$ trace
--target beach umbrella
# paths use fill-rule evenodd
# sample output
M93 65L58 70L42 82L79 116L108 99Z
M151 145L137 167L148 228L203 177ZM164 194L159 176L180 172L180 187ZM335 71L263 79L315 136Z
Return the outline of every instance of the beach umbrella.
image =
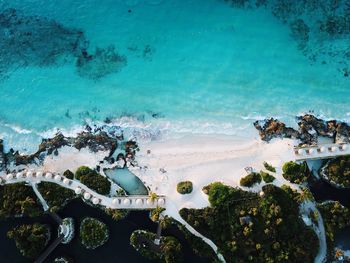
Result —
M98 204L100 200L98 198L94 197L92 200L93 204L97 205Z
M323 153L325 152L326 148L322 146L321 148L320 146L320 152Z
M52 174L50 173L46 173L45 176L46 179L52 179Z
M84 194L84 199L88 200L89 198L90 200L91 194L87 192L85 193Z
M118 200L119 199L115 198L112 200L112 204L116 205L117 203L118 205Z
M299 155L303 155L304 151L303 149L299 149L298 152Z
M331 146L331 151L333 152L337 151L337 147L333 146L332 148Z
M26 174L27 178L32 178L33 174L31 171L28 171Z
M40 172L36 172L36 177L42 177L43 175L43 173L39 171Z
M131 202L130 199L126 199L128 198L124 199L123 203L124 205L129 206Z
M54 180L59 181L61 180L61 176L57 174L56 176L55 174Z
M347 149L347 145L345 144L343 144L342 147L343 150L346 150Z
M79 187L78 186L75 190L76 195L77 194L81 194L81 188Z
M12 180L13 178L13 174L7 174L6 179L8 180Z
M146 202L148 206L149 205L152 205L153 203L153 202L149 197Z
M163 198L159 198L161 199L158 199L157 203L159 203L157 204L161 206L164 205L165 201Z
M309 149L309 154L313 154L314 153L314 149Z
M18 172L16 175L17 178L21 178L23 175L23 173L22 172Z
M68 185L69 183L69 181L66 177L63 181L64 184Z
M140 205L139 206L143 204L143 203L142 199L136 199L136 205Z

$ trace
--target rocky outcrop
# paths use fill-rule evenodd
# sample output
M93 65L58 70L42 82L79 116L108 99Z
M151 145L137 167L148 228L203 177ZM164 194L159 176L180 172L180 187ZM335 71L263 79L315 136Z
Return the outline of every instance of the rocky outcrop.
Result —
M259 132L261 139L265 141L269 141L274 138L293 138L295 139L300 137L300 136L299 132L294 129L290 127L286 127L286 125L278 120L273 118L271 118L264 121L258 121L254 122L255 129L256 128Z
M3 171L5 169L6 165L6 157L4 152L3 141L4 140L0 139L0 171Z
M298 130L288 127L282 122L276 119L272 118L262 121L258 121L254 122L254 126L259 132L261 139L265 141L269 141L274 138L290 138L299 139L301 145L316 145L318 141L319 136L327 137L333 139L334 143L350 143L350 126L344 122L340 122L336 120L332 120L326 121L318 118L311 114L306 114L297 118L299 128Z

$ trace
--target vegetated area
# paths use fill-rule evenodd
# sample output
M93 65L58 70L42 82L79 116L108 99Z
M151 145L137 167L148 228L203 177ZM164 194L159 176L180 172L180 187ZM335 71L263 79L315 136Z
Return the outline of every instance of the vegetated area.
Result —
M110 181L105 177L100 174L94 170L90 169L91 168L84 166L80 166L77 170L75 174L75 178L79 180L82 183L91 189L95 190L98 193L103 195L107 195L110 193L111 185Z
M159 245L155 245L154 241L156 237L156 234L147 231L141 230L137 230L132 233L130 240L130 244L143 256L151 260L162 262L171 263L182 262L183 258L182 252L182 248L180 242L176 238L169 236L161 236Z
M334 258L334 235L345 227L350 226L350 213L349 209L343 206L337 201L331 201L316 205L320 212L324 222L326 232L328 251L328 258L331 263Z
M266 170L270 171L271 172L275 173L276 171L275 167L274 167L270 164L266 162L263 163L263 164Z
M295 162L291 161L285 163L282 167L283 177L287 180L293 183L300 184L301 184L307 181L307 180L311 174L306 163L306 162L299 164Z
M23 183L16 183L10 184L0 186L0 218L3 218L15 216L20 216L24 215L32 217L39 216L43 212L42 207L33 190L31 186L27 186Z
M109 208L105 208L104 210L106 214L108 214L113 220L118 221L125 218L128 214L130 212L126 209L117 209Z
M69 179L73 180L74 178L74 173L72 171L68 170L67 170L63 173L63 177L64 176Z
M265 183L272 183L275 179L276 178L272 175L266 172L262 171L260 171L260 174L262 178Z
M262 179L260 174L255 172L251 172L251 173L244 177L240 179L240 185L246 187L251 187L257 184L261 183L261 181Z
M324 170L325 175L327 176L329 180L343 187L350 187L350 155L346 155L348 156L343 156L332 159L325 165Z
M8 231L7 236L12 239L14 239L16 243L16 247L19 249L21 254L26 257L32 259L38 256L43 250L47 244L50 238L50 231L47 225L36 223L34 224L26 224L18 226Z
M80 225L80 234L79 232L81 242L83 246L89 249L94 249L106 243L109 237L109 232L108 228L106 224L94 218L89 217L85 218L84 218Z
M218 247L227 262L235 262L239 263L254 262L313 262L318 251L319 244L318 239L314 231L309 227L305 225L299 214L299 204L301 197L298 193L287 186L280 188L271 184L266 185L262 187L264 194L262 197L255 193L242 190L238 188L233 188L217 182L206 187L209 195L209 201L211 206L203 209L190 209L184 208L180 210L180 215L198 231L213 241Z
M192 192L193 190L193 185L191 181L182 181L184 182L179 182L177 185L177 192L181 194L188 194Z
M75 197L75 192L70 189L64 188L57 184L48 182L42 182L38 184L38 189L49 206L51 211L56 212L63 207L71 200Z

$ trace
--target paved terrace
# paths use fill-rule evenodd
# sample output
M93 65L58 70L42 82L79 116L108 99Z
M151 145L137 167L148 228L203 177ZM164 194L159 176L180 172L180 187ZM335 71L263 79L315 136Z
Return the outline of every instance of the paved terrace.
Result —
M120 209L127 209L138 210L153 209L158 206L165 207L166 200L165 196L159 196L152 200L149 196L145 195L120 196L116 197L110 197L98 194L94 191L83 184L76 180L71 180L58 174L50 173L34 172L28 171L26 172L21 172L14 174L10 173L2 176L0 176L0 183L5 184L24 182L31 184L37 184L43 181L48 182L55 183L63 187L73 190L77 195L81 195L84 199L90 201L95 205L99 205L103 206L107 208Z
M296 147L294 148L294 152L296 160L301 160L299 161L305 160L322 159L331 158L344 155L350 155L350 144L324 144L326 145L300 147Z

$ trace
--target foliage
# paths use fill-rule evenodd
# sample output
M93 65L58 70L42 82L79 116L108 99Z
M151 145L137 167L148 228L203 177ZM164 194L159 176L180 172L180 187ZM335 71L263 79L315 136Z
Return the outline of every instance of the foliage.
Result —
M263 162L263 164L266 170L270 171L275 173L276 171L275 167L274 167L270 164L266 162Z
M191 181L182 181L184 182L179 182L177 185L177 192L181 194L187 194L191 193L193 189L193 185Z
M105 177L96 172L96 171L84 166L78 168L75 174L75 177L88 187L94 190L98 193L104 195L106 195L110 193L111 185L110 181Z
M346 156L345 156L334 158L336 159L331 159L325 167L324 171L329 179L337 184L342 186L345 187L350 187L350 155Z
M30 258L34 258L39 255L39 254L45 247L49 240L50 235L49 230L47 226L40 224L36 223L31 225L21 225L14 228L7 233L8 237L15 240L17 248L18 248L23 256Z
M275 179L275 177L271 175L270 174L263 171L260 171L260 174L262 178L265 183L272 183Z
M38 189L41 194L46 201L50 208L50 210L56 212L65 205L68 201L72 200L75 196L75 192L70 189L65 188L58 185L54 183L46 182L40 182L42 183L38 184Z
M0 217L8 217L22 215L26 215L32 217L39 216L42 212L42 207L40 203L35 194L30 186L27 186L23 183L17 183L13 184L9 184L0 186Z
M129 213L128 210L124 209L116 209L108 208L106 209L105 210L106 214L107 214L112 217L113 220L118 221L126 217L128 214Z
M155 222L158 222L160 218L160 214L164 211L165 211L165 208L158 206L156 208L151 210L151 220Z
M282 189L271 184L263 186L264 197L251 192L244 191L238 188L234 188L218 183L212 183L209 188L209 199L212 206L201 209L189 209L185 208L180 210L180 215L198 231L213 241L219 248L227 262L235 262L239 263L252 262L313 262L318 250L318 240L313 230L305 225L299 214L299 206L297 201L298 195L294 191L287 187Z
M148 231L135 230L132 234L130 238L130 244L143 256L151 260L163 262L170 263L182 262L182 249L181 245L177 239L173 237L169 236L163 236L160 238L160 242L159 246L153 243L156 237L155 233L147 232Z
M67 178L73 180L74 178L74 173L72 171L68 170L67 170L62 174Z
M256 184L259 184L261 181L261 175L259 173L253 172L246 176L242 178L241 177L240 184L241 186L250 187L251 187Z
M89 249L94 249L106 243L109 237L109 232L106 224L94 218L88 217L81 222L80 229L80 233L79 233L81 241L84 246Z
M304 162L300 164L298 164L292 161L288 161L290 162L285 163L282 168L283 173L283 177L287 180L293 183L300 184L301 184L307 180L310 175L310 171L308 169L306 162Z

